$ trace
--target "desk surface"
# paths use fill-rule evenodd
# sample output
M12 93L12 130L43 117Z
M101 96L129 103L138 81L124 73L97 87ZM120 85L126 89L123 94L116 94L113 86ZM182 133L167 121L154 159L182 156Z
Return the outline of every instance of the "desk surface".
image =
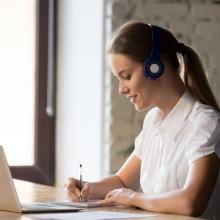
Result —
M16 180L15 179L15 183L19 198L22 203L36 202L53 201L58 200L62 200L66 199L66 193L64 188L60 187L54 187L37 184L32 183L24 181ZM140 220L175 220L199 220L199 218L195 218L177 215L149 213L149 214L153 214L155 216L151 216L143 218L137 218ZM131 209L120 207L104 207L100 208L95 208L85 209L84 212L89 211L105 211L124 212L140 214L144 214L148 213L142 210L136 209ZM32 220L36 219L29 216L31 215L25 214L19 214L7 212L4 212L0 211L0 220ZM135 219L134 217L133 220Z

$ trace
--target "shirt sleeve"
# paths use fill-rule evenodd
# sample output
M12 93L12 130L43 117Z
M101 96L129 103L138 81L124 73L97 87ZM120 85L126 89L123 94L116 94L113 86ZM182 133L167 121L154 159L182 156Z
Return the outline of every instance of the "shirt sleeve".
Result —
M189 164L193 162L195 160L199 158L210 154L214 152L217 154L218 158L220 158L220 119L219 117L215 117L205 116L205 114L201 121L201 116L199 122L196 122L196 118L192 123L191 126L193 126L193 129L186 144L187 149L186 154L187 159Z

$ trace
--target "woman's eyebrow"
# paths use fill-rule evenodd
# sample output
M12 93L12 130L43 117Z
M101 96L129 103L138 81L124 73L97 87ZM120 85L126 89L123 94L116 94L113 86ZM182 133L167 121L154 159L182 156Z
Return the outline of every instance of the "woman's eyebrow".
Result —
M123 73L130 70L131 69L124 69L120 71L116 74L118 75L121 75Z

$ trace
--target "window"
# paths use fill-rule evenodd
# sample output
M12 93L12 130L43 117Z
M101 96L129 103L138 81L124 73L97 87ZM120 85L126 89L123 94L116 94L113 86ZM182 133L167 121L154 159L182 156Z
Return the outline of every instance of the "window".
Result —
M55 150L55 70L55 36L56 0L21 0L17 1L11 0L0 0L0 80L0 100L1 104L0 113L0 144L4 147L12 173L13 177L17 178L51 185L54 184Z

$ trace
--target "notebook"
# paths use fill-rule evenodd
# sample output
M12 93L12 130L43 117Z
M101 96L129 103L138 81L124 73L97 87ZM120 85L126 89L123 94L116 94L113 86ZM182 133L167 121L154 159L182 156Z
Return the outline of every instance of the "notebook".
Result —
M70 206L64 206L53 203L55 204L53 204L49 202L42 203L22 204L20 203L16 189L12 178L11 174L3 148L4 147L0 146L0 210L3 211L7 211L23 213L28 213L49 212L75 212L81 210L82 208Z
M65 201L60 201L52 202L50 203L57 205L61 205L73 207L86 208L104 207L105 206L113 206L116 204L100 204L99 201L101 200L91 200L84 202L79 202L75 201L71 202L73 201L63 200Z

